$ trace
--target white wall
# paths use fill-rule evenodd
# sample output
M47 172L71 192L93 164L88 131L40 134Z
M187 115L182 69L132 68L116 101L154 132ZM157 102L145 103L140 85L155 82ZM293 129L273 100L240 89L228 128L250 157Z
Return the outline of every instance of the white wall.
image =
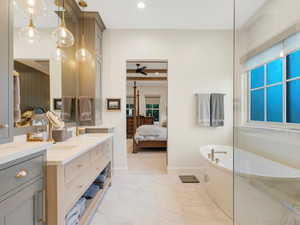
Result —
M160 96L160 122L166 121L167 117L167 111L168 93L168 89L167 85L163 86L142 86L138 84L137 83L138 90L139 88L141 98L143 98L147 96ZM127 96L132 96L134 95L134 91L132 86L127 86Z
M269 40L293 25L300 22L300 2L297 0L269 0L253 17L246 26L239 30L237 37L238 42L237 45L236 59L238 63L241 57L250 51ZM242 127L236 130L236 144L241 148L253 152L294 167L300 168L300 164L299 141L300 133L284 130L267 130ZM243 69L243 65L237 63L237 71L235 79L235 93L236 119L235 124L237 127L242 126L245 119L247 101L245 89L245 76Z
M299 10L300 12L300 2L297 0L268 0L261 9L256 12L256 13L243 28L242 31L243 46L240 50L241 54L243 55L249 51L269 40L289 27L294 24L300 21ZM237 22L240 18L236 18Z
M110 97L122 98L122 112L108 112L104 111L103 116L104 123L114 124L116 127L116 131L114 159L114 166L118 169L123 169L127 167L126 134L126 114L125 110L126 98L126 60L139 59L161 59L168 60L169 73L168 90L168 102L169 148L168 155L170 169L200 167L199 146L209 144L232 144L232 91L233 76L232 72L233 44L232 31L227 31L167 30L107 30L104 32L103 83L103 93L104 99ZM195 93L200 92L215 92L213 91L227 93L225 100L225 126L221 128L202 128L197 126L195 122L196 114L196 110Z
M54 59L55 52L56 46L55 40L51 36L53 29L39 29L40 37L40 41L34 44L35 45L30 44L23 39L19 38L17 33L19 29L15 29L14 48L14 58L29 59L44 59L49 60L50 78L50 87L51 105L51 109L53 105L52 102L53 98L62 98L62 71L61 62Z

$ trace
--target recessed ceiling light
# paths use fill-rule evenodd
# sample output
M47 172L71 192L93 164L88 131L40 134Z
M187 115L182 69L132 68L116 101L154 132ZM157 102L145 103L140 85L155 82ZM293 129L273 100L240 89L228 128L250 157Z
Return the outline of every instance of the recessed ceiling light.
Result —
M138 8L141 9L145 9L146 8L146 4L144 2L140 1L137 5Z

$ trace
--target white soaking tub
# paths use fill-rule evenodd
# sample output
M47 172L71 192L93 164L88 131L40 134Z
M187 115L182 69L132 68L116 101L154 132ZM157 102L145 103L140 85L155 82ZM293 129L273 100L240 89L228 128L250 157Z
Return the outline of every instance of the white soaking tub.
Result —
M278 190L268 189L273 183L277 185L282 183L299 181L300 185L300 171L282 164L244 150L238 149L233 150L233 146L210 145L200 147L200 151L203 164L203 172L206 190L211 199L231 218L235 215L236 224L243 225L281 225L283 219L290 211L293 207ZM209 156L213 148L215 152L227 152L223 154L216 153L214 157L218 159L218 162L211 160ZM234 213L233 201L235 201L235 213Z

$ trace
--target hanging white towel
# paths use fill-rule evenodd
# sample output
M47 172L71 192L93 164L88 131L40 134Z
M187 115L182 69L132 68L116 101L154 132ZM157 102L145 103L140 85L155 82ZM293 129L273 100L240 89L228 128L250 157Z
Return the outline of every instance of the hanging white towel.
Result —
M197 121L200 126L206 127L210 127L210 114L211 116L210 109L210 94L196 94L197 100Z

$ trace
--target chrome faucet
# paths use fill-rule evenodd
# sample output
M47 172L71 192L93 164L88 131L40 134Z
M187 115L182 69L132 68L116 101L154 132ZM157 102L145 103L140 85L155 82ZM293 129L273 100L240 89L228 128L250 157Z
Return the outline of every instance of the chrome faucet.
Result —
M216 151L213 149L211 149L211 154L210 155L211 161L216 161L215 154L227 154L227 152L225 151Z

